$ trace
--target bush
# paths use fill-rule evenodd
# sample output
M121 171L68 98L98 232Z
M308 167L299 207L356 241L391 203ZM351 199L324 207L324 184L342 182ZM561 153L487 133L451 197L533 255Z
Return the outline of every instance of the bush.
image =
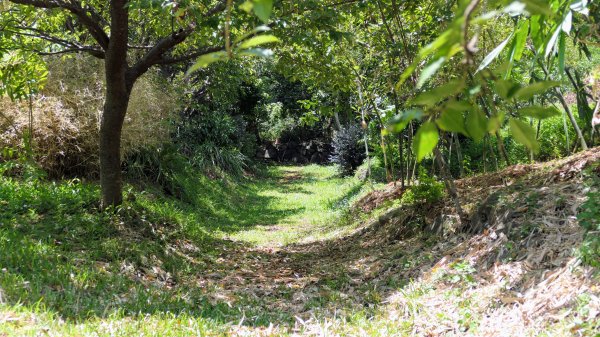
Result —
M337 164L342 175L347 176L353 174L355 170L359 167L365 158L364 146L361 142L363 135L362 129L357 125L353 125L343 128L337 132L333 139L332 145L333 147L333 153L330 159L333 163Z
M387 174L386 170L382 165L381 159L379 157L371 158L371 181L378 183L383 183L387 182ZM366 159L357 169L355 173L355 178L361 181L366 181L368 177L369 164Z
M402 196L401 202L406 204L425 203L434 203L440 200L444 195L444 184L427 175L424 170L421 170L419 174L419 184L415 186L411 186Z
M255 139L245 131L246 127L244 121L231 116L225 113L206 113L199 111L193 114L183 117L178 125L174 140L180 150L191 162L195 166L210 175L220 175L225 172L239 177L248 165L250 155L254 155L256 151Z
M241 176L244 171L247 167L248 157L242 154L238 148L231 146L225 147L221 147L213 143L206 142L197 146L192 159L192 163L201 170L211 176L222 176L224 172L237 176Z
M94 177L98 175L98 148L99 128L104 100L104 73L101 61L88 56L78 55L66 59L53 57L47 59L49 74L46 87L33 99L33 148L34 158L50 177L81 176ZM176 95L157 73L148 73L137 82L132 93L122 135L122 157L146 147L152 147L167 142L172 129L171 122L177 109ZM29 107L27 102L13 102L6 98L0 98L0 139L0 146L23 151L25 146L23 139L29 127L28 113Z

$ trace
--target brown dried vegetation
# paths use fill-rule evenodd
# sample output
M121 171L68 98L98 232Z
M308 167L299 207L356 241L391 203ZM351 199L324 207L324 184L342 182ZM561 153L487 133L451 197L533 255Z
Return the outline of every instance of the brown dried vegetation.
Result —
M585 199L584 169L600 161L600 147L566 159L551 163L510 167L498 173L464 179L456 183L465 207L478 230L464 232L457 228L452 203L448 199L437 205L423 205L394 209L365 224L348 237L278 248L249 248L234 242L217 261L202 261L209 271L194 281L214 297L214 302L225 301L237 307L249 298L266 303L264 309L271 317L283 312L296 318L292 326L283 324L257 329L234 325L232 335L271 335L287 331L307 335L318 335L331 328L331 322L365 308L372 313L374 321L397 326L407 325L407 333L420 336L463 335L491 336L504 335L535 335L541 331L553 330L560 335L575 335L600 329L600 290L597 277L592 269L580 265L573 251L581 243L583 232L576 219L578 208ZM396 198L400 193L390 186L387 191L366 197L357 206L368 211L377 207L368 203L381 203L383 197ZM341 324L333 335L369 335L364 331L353 331L350 325ZM582 295L586 297L586 311L577 310ZM427 229L437 223L437 235L428 234Z
M74 56L66 59L54 58L48 59L49 75L48 84L41 93L33 98L33 151L36 160L51 177L79 176L94 177L98 175L98 143L99 125L104 97L104 84L102 64L95 59L83 56ZM177 114L177 95L156 75L148 74L137 82L132 94L128 112L124 126L122 142L122 156L126 155L142 148L160 144L168 140L171 131L169 121ZM24 136L29 129L29 102L11 102L7 97L0 98L0 148L24 149Z

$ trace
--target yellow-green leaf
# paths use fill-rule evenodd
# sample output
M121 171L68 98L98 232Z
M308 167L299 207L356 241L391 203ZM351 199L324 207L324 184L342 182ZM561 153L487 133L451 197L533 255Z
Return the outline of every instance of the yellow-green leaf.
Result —
M275 36L273 35L258 35L242 42L239 46L240 49L246 49L250 48L269 43L273 43L281 41Z
M530 106L530 107L523 108L518 111L519 114L524 117L530 117L538 119L545 119L561 115L557 108L553 107Z
M200 56L192 66L188 70L185 75L189 75L194 72L200 69L204 68L213 63L227 59L227 53L224 51L219 51Z
M519 89L515 92L514 97L519 100L525 100L523 101L529 100L535 96L535 95L540 94L545 92L551 88L558 86L561 83L553 81L540 81L534 83L530 85Z
M524 122L520 120L512 118L509 121L511 132L515 140L524 145L535 153L539 152L540 146L536 138L536 132L531 126Z
M257 17L261 20L266 23L268 22L272 12L273 4L273 0L254 0L253 7L254 12Z
M413 148L417 158L419 162L429 154L431 153L439 141L439 135L438 130L434 122L426 122L419 128L415 136L413 144Z
M424 92L419 95L413 100L412 99L411 104L423 106L432 106L444 99L459 92L463 89L465 85L464 80L454 80L449 82L445 84Z

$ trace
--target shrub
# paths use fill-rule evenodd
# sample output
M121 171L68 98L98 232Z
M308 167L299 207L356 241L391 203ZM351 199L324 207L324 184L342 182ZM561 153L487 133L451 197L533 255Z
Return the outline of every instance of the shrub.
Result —
M165 193L183 199L185 191L185 184L181 180L186 174L190 167L189 160L179 153L176 147L172 145L162 145L164 146L150 147L143 148L129 155L126 159L125 174L131 179L142 181L148 181L159 185Z
M66 59L53 57L47 59L49 72L47 85L33 101L33 148L34 158L51 177L78 176L98 176L98 136L104 98L104 73L101 62L88 56L78 55ZM137 82L132 94L122 136L122 153L124 157L142 148L155 146L167 142L172 129L170 121L177 109L176 96L157 73L148 73ZM8 147L23 151L25 146L23 137L29 127L28 102L12 102L7 98L0 98L0 147Z
M337 132L333 139L332 145L333 147L333 153L330 159L333 163L337 164L342 175L352 175L353 173L361 164L365 158L364 146L361 142L363 134L362 129L357 125L350 125Z
M244 171L247 166L248 158L240 152L238 148L230 146L226 147L222 147L210 142L205 142L196 148L191 162L202 171L212 176L220 176L224 173L229 173L235 176L240 176Z
M256 151L254 138L245 131L246 126L243 120L235 118L225 113L206 113L199 111L196 113L183 117L178 125L175 137L175 142L185 156L189 158L193 165L210 175L220 175L225 172L238 176L242 174L249 161L249 155L254 155Z
M424 170L421 170L419 174L419 184L411 187L403 194L401 202L406 204L423 203L434 203L440 200L444 195L444 184L427 175Z

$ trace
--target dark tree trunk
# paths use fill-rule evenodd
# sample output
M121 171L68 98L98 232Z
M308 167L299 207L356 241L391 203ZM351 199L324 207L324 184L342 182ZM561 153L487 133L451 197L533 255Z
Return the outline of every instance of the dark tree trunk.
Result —
M100 181L102 193L102 208L120 205L122 202L122 188L121 165L120 147L121 143L121 135L124 118L128 107L129 95L127 91L118 93L110 93L114 90L107 89L107 94L101 123L100 134L100 146L99 150L100 156L100 169L101 177Z
M129 101L131 89L137 77L128 71L127 56L128 28L128 12L126 8L126 0L112 0L111 5L111 35L105 59L106 95L100 130L100 179L103 208L120 205L122 201L122 183L120 149L122 128Z

